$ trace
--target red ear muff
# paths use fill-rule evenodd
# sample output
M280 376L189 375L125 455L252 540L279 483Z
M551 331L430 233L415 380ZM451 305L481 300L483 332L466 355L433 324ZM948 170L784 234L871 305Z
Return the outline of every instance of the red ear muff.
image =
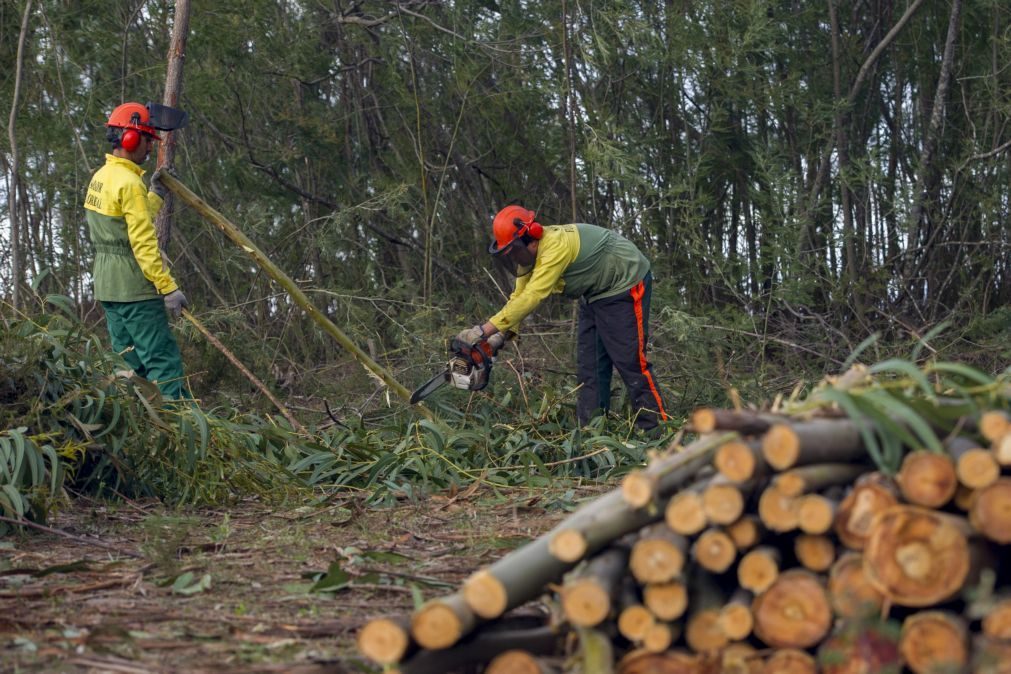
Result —
M528 224L524 223L521 219L518 218L514 220L514 224L517 228L516 238L520 238L524 236L529 236L535 240L540 240L543 235L543 227L540 223L532 222Z
M120 145L126 152L132 152L137 149L140 144L142 136L140 132L132 129L125 130L120 139Z

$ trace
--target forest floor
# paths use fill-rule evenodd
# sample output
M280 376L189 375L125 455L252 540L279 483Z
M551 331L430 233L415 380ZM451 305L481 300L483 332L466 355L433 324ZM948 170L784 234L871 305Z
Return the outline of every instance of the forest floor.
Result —
M108 503L77 499L46 524L58 533L37 530L0 539L0 672L243 672L333 673L371 671L358 657L353 643L357 629L371 616L409 613L416 601L448 593L472 571L549 529L573 506L572 500L598 494L601 488L566 485L548 492L471 490L437 495L391 507L363 506L361 500L336 498L325 503L278 508L251 501L220 509L169 509L157 503L129 502Z

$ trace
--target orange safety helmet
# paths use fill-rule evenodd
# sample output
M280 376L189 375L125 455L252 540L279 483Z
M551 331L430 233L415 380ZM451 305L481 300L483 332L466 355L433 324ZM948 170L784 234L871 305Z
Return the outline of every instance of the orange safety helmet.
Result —
M535 221L536 216L534 212L517 205L511 205L502 209L493 219L493 238L488 251L503 268L517 277L526 275L532 271L536 256L529 250L528 245L531 241L542 239L544 232L543 226Z
M146 105L135 102L127 102L115 108L110 115L106 125L109 129L107 135L108 139L128 152L132 152L138 148L143 134L155 139L160 139L157 130L151 125L150 113Z
M494 254L501 251L515 240L527 236L536 240L540 239L543 235L543 226L535 221L536 216L534 212L517 205L510 205L500 210L493 220L493 235L494 239L488 252Z

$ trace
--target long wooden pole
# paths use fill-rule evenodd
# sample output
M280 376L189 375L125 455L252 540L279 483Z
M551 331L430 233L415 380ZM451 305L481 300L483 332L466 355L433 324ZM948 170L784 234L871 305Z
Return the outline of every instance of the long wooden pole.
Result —
M235 225L201 199L174 176L166 172L159 175L167 188L210 223L216 227L244 251L274 280L286 290L289 295L311 318L343 347L372 375L378 378L391 390L406 402L410 401L411 393L384 368L374 361L337 326L319 311L291 278L278 267ZM429 419L434 419L433 412L422 404L410 406Z

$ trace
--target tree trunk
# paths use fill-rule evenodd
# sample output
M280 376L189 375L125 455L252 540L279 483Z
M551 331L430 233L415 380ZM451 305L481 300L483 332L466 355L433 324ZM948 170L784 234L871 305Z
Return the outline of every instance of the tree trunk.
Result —
M786 470L796 465L839 462L865 459L866 451L858 424L848 419L814 419L787 424L783 423L773 425L762 439L762 452L768 464L777 470Z
M24 254L22 228L27 225L27 218L22 218L22 212L27 213L27 203L22 202L19 207L19 196L22 192L20 182L20 160L15 129L25 62L25 46L32 6L32 0L26 0L19 35L15 67L14 87L8 123L8 135L11 151L11 180L8 192L8 213L10 224L10 238L12 269L11 284L11 300L14 311L18 311L22 308L21 289L24 278Z
M190 0L176 0L172 34L168 57L168 64L163 101L164 105L177 108L182 85L183 71L190 16ZM167 249L170 242L174 208L174 198L170 192L166 197L162 207L157 216L155 225L159 246L163 251ZM159 148L157 166L169 169L173 168L176 143L176 131L167 131Z

